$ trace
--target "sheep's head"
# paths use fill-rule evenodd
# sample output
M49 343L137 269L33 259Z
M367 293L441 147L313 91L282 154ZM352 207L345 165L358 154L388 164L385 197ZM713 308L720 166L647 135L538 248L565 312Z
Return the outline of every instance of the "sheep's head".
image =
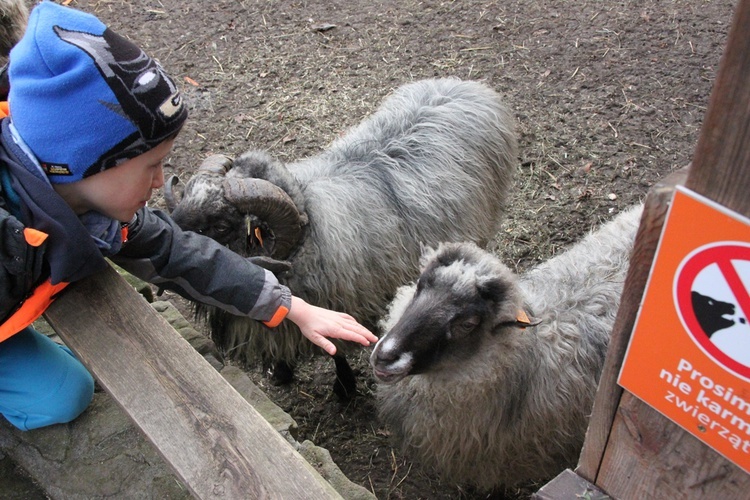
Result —
M287 259L299 243L307 222L307 216L299 209L287 192L270 180L279 177L294 188L294 183L289 181L289 175L285 168L261 152L251 152L243 155L234 162L223 155L212 155L203 162L194 177L185 185L181 198L178 203L174 187L178 181L174 176L165 185L165 198L173 219L183 229L206 235L244 256L266 256L281 260Z
M410 298L402 297L394 303L397 310L391 310L393 325L377 344L370 357L370 362L376 377L381 383L395 383L407 376L443 370L465 363L505 331L507 326L516 331L527 324L525 318L519 318L522 302L515 276L494 257L470 243L443 243L435 250L428 250L422 258L422 272Z

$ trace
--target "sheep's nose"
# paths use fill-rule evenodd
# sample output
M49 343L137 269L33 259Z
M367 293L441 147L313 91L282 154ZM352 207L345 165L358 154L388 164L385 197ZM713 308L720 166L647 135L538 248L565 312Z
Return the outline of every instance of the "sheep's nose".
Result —
M398 362L401 356L399 350L395 348L393 344L389 339L384 337L376 345L371 354L370 359L371 366L376 367L385 367Z
M397 382L409 374L413 365L413 356L409 353L404 353L397 349L387 349L387 345L378 345L370 357L370 363L373 370L373 373L379 382L388 384Z
M398 361L399 356L397 352L389 351L384 349L377 353L373 353L374 356L372 356L377 364L390 364Z

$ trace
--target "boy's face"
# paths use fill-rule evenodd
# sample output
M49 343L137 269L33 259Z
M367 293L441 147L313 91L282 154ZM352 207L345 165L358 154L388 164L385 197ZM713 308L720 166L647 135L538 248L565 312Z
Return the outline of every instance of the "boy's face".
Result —
M164 183L162 163L173 147L174 139L169 139L143 154L114 167L76 182L68 184L53 184L54 188L73 209L79 215L92 210L122 222L130 222L136 211L143 207L151 197L153 190L162 187Z

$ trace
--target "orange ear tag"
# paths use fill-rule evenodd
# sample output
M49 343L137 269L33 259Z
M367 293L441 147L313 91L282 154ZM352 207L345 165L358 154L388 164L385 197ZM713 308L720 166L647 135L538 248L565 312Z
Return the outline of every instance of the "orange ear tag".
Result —
M516 320L519 324L528 325L531 323L527 315L524 310L520 309L517 312Z
M516 316L516 324L519 328L524 329L527 327L536 326L540 324L542 320L531 321L523 309L518 309Z

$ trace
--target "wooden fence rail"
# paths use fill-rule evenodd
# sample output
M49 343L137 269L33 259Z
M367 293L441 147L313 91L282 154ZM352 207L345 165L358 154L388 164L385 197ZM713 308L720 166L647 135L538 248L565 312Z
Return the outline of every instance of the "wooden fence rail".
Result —
M71 285L44 314L48 322L152 443L196 498L290 498L342 498L243 397L199 354L113 269L103 272Z

